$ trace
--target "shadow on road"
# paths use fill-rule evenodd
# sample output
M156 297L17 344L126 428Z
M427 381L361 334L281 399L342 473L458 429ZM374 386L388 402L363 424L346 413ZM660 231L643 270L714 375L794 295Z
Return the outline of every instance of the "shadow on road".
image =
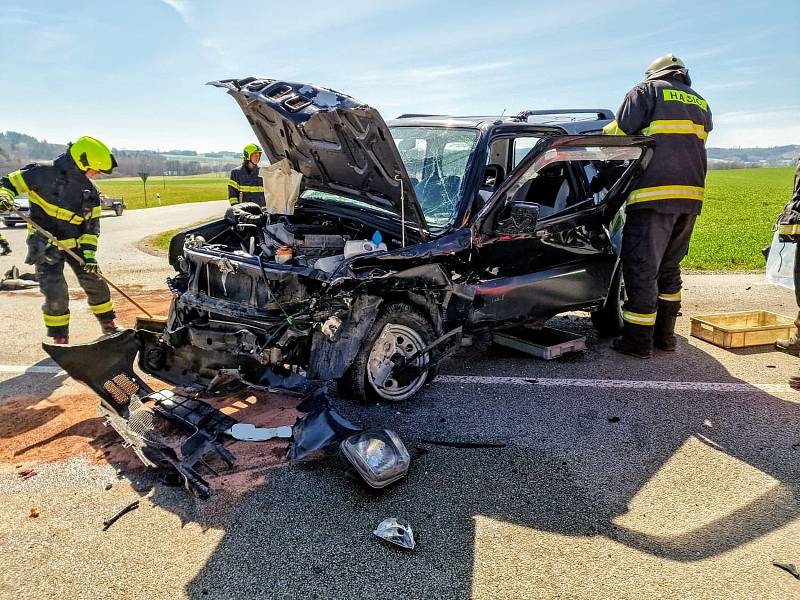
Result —
M195 500L182 490L156 485L149 500L188 521L226 531L222 540L187 589L188 597L406 597L453 598L472 597L475 568L478 564L476 519L481 517L564 536L608 539L664 560L689 562L718 556L785 526L800 515L800 405L753 388L748 392L552 387L537 385L475 385L463 390L454 384L434 383L418 399L406 404L363 407L341 400L340 411L367 426L395 428L411 449L419 454L406 481L377 494L347 476L335 459L300 465L271 464L257 473L264 481L242 496L221 489L208 501ZM695 506L717 492L717 480L726 475L715 467L731 460L770 482L742 505L727 506L722 499L713 499L714 511L704 513ZM717 359L681 341L679 358L687 381L702 372L706 381L741 384ZM585 377L591 377L592 365L613 360L618 379L648 380L665 355L646 361L612 355L604 346L589 355ZM409 520L418 536L418 549L411 554L390 547L370 534L380 520L392 516ZM649 505L657 513L662 502L684 515L683 526L644 528L633 508L643 494L658 499ZM506 442L506 448L462 449L427 445L423 439ZM711 456L706 470L702 461L684 472L671 464L685 454L687 446L699 457ZM550 365L528 360L524 371L506 374L533 378ZM474 357L485 364L498 359L496 353Z

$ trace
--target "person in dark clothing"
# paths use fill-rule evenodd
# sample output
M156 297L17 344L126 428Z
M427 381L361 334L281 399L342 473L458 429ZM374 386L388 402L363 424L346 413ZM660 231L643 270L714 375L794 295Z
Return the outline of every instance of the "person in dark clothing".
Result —
M0 234L0 256L4 256L10 254L12 251L10 246L8 242L2 234Z
M16 196L27 192L29 199L31 220L55 237L62 246L73 250L83 258L83 266L33 229L29 231L27 264L35 265L40 288L45 297L42 309L48 336L53 338L54 343L67 344L70 318L68 290L63 273L65 261L72 268L87 296L90 309L99 321L104 334L116 332L114 306L107 283L99 276L96 256L99 234L101 207L99 193L90 180L102 173L110 173L117 164L110 150L100 141L90 137L82 137L68 147L66 152L53 161L30 164L0 179L0 210L13 207Z
M795 255L794 272L794 288L799 311L795 321L796 331L787 339L778 339L775 344L777 349L794 354L800 353L800 258ZM779 228L779 234L782 240L795 243L800 242L800 224L794 223L780 223ZM800 157L796 166L794 178L794 191L788 207L790 211L794 208L796 214L800 209ZM800 374L790 378L790 384L800 390ZM797 220L790 217L789 221Z
M249 144L243 148L243 161L242 166L232 170L228 184L228 196L230 204L234 205L244 202L252 202L264 208L265 204L263 181L259 174L259 169L258 165L262 154L261 148L255 144Z
M707 166L705 142L713 126L709 103L692 89L688 70L679 58L669 54L654 60L645 73L645 79L626 95L616 117L603 131L610 135L649 135L655 139L655 149L651 160L627 198L621 255L627 299L623 307L624 334L612 346L619 352L642 358L651 358L654 346L667 352L676 350L675 326L681 303L681 287L680 262L687 253L695 221L701 210Z

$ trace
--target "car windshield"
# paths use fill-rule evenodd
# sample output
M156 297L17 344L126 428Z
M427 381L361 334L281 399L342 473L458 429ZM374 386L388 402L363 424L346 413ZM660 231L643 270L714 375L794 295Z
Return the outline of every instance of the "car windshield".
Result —
M433 229L441 229L451 224L455 217L463 191L464 180L468 162L478 138L478 130L446 127L392 127L391 132L415 190L418 201L428 224Z

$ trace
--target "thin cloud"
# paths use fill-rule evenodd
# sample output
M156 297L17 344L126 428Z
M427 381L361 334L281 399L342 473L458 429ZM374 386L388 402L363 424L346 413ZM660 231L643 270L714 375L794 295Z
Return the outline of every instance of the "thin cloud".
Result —
M189 15L190 7L188 0L159 0L163 3L172 8L181 16L184 21L187 21Z

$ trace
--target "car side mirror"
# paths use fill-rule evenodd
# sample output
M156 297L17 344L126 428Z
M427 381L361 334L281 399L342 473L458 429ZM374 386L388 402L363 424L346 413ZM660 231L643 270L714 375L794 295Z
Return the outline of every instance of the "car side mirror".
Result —
M499 165L490 164L486 166L481 187L484 189L493 191L498 189L503 180L503 168Z
M523 201L511 200L506 205L501 212L497 220L495 229L497 234L516 235L533 233L538 222L539 212L540 208L538 204Z

